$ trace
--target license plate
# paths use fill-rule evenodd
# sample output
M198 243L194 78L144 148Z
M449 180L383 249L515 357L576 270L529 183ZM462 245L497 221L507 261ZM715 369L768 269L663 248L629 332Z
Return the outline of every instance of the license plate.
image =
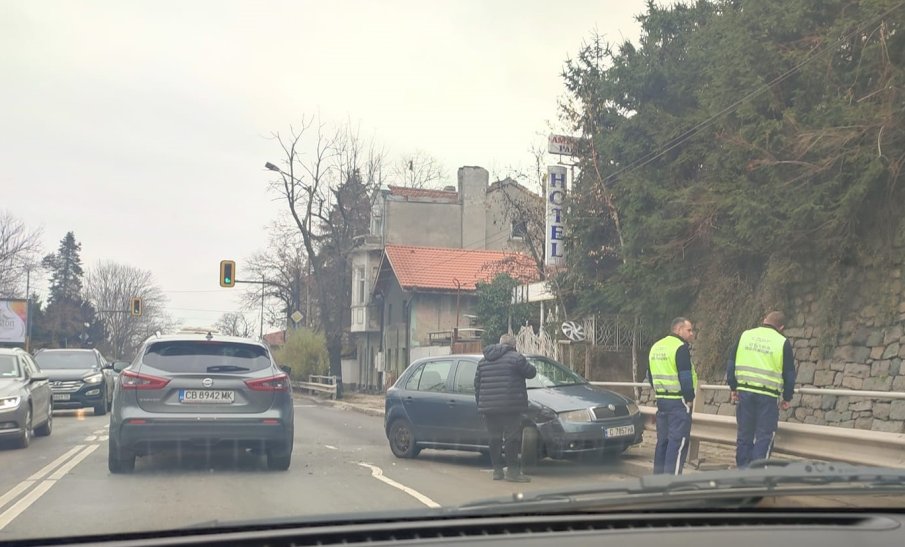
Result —
M191 404L204 404L208 403L215 404L229 404L234 402L235 392L228 390L179 390L179 402Z
M623 426L607 428L604 431L604 437L607 438L629 436L633 436L635 432L633 423L632 425Z
M53 400L56 401L69 401L71 398L70 394L53 394Z

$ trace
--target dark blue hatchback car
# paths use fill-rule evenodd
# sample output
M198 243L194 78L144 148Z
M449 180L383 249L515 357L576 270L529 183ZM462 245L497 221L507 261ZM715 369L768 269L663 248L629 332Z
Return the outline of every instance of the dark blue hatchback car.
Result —
M592 386L584 378L562 365L546 357L528 355L527 359L537 370L537 376L527 381L530 408L524 419L522 458L529 465L541 457L564 458L571 456L620 453L629 447L642 441L644 418L633 401L617 393ZM474 398L474 376L481 355L450 355L420 359L410 365L386 395L385 429L391 450L397 457L412 458L424 448L481 451L488 451L488 437Z

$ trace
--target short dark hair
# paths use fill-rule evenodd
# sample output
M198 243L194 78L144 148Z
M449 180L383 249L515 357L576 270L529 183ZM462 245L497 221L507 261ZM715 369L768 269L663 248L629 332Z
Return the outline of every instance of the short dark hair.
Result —
M675 332L678 327L686 322L692 322L688 318L679 316L673 319L670 326L670 332Z

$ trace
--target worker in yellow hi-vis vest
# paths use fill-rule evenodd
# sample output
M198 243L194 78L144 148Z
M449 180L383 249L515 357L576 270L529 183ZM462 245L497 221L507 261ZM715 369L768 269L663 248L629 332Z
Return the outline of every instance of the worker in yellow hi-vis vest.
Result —
M731 350L727 370L727 382L731 388L733 402L738 402L736 414L737 428L737 442L736 461L738 468L745 468L754 460L769 458L778 424L779 409L788 410L793 396L796 374L792 346L789 340L783 335L785 319L783 312L772 311L764 318L762 326L745 331L741 336L737 345Z
M691 425L691 414L697 381L697 376L691 361L689 342L694 342L694 332L692 322L682 316L672 321L670 334L655 343L650 350L649 359L649 379L655 393L657 405L656 420L657 440L654 456L653 473L681 475L689 448Z

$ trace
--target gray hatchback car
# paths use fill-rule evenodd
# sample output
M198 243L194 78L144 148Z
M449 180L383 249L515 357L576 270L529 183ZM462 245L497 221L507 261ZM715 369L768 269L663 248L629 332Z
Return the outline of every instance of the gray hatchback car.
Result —
M115 387L110 426L108 466L112 473L132 472L137 456L147 455L152 449L181 448L245 448L260 449L266 454L268 468L285 471L290 465L294 433L293 408L290 379L276 364L267 347L258 342L243 338L229 337L209 333L154 336L146 341L131 364L115 366L122 371Z

